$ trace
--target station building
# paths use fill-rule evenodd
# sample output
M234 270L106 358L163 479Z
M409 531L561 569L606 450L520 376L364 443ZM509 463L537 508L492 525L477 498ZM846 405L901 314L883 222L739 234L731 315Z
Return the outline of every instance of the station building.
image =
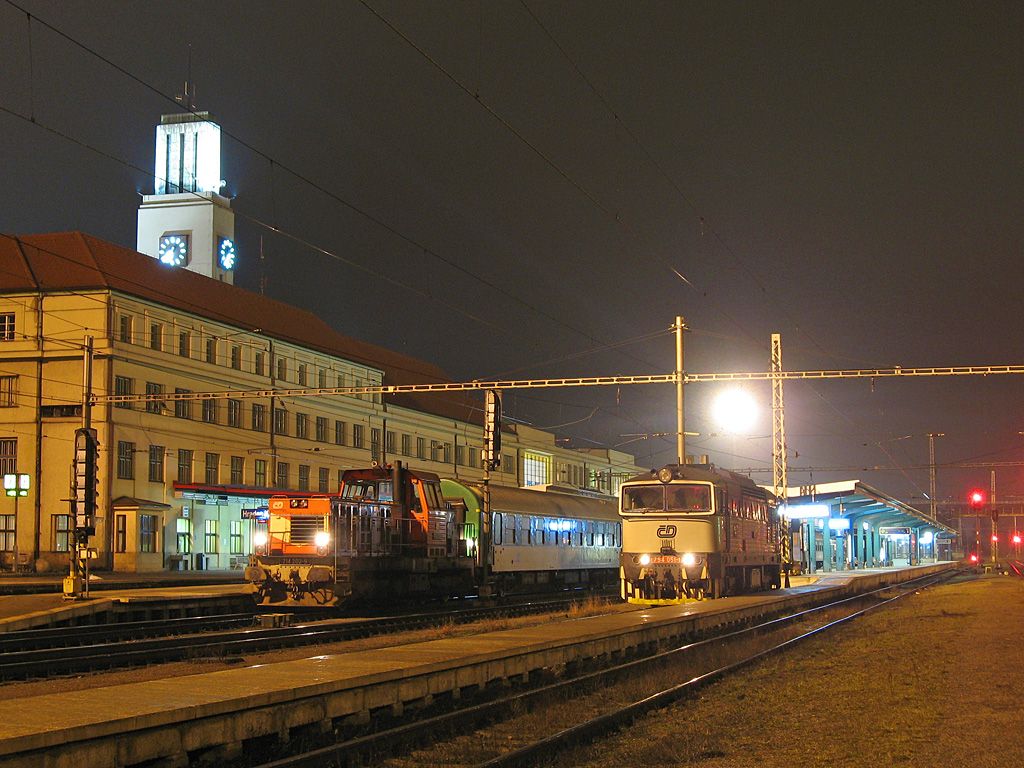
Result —
M100 518L91 544L97 551L93 566L127 573L186 568L239 569L250 554L254 519L270 495L286 492L337 493L343 469L396 460L445 476L473 482L481 479L482 417L480 399L461 393L278 397L275 390L448 382L437 366L340 334L312 313L232 285L237 260L230 200L219 195L219 128L205 115L165 116L157 130L156 193L142 198L136 251L78 232L0 238L0 473L27 473L31 484L27 497L0 498L0 568L43 571L67 568L72 525L69 499L75 430L82 425L85 337L94 337L91 391L96 395L150 395L263 390L267 395L95 405L91 420L100 440ZM608 449L573 450L557 445L553 434L521 425L504 427L501 464L491 481L514 486L561 484L615 494L621 481L642 471L630 455Z

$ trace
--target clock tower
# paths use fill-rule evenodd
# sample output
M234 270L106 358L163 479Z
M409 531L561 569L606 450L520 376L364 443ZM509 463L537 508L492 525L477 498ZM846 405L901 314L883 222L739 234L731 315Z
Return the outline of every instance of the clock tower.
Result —
M163 115L156 130L155 189L153 195L144 195L138 213L137 250L157 259L169 268L183 268L232 284L238 256L234 238L234 216L229 199L219 193L224 184L220 177L220 127L206 111Z

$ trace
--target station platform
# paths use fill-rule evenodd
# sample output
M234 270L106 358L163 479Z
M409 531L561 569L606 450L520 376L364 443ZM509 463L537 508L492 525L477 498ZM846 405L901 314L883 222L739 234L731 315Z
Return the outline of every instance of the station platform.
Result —
M950 563L904 569L818 574L816 581L773 592L560 621L508 630L246 667L190 676L0 701L0 768L88 768L92 766L185 765L197 757L212 761L240 754L247 740L270 736L287 739L291 732L313 729L324 733L345 720L366 721L379 709L398 715L406 707L429 702L436 696L459 698L463 690L530 675L531 671L683 641L715 627L737 623L819 603L956 566Z
M62 592L62 583L51 577L7 577L0 581L0 587L5 588L0 595L0 633L88 621L100 614L124 612L127 605L146 602L217 603L231 600L248 594L248 586L235 575L214 574L182 578L182 574L162 574L146 575L124 574L104 575L90 582L89 598L65 601Z

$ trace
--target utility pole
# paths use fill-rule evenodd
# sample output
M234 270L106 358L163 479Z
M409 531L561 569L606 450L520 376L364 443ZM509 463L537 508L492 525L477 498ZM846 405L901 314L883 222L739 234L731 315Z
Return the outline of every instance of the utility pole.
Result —
M996 473L994 468L990 472L990 492L991 514L991 534L992 562L996 565L998 558L998 530L997 528L998 514L996 503Z
M686 329L684 318L677 315L673 327L676 338L676 366L675 375L676 397L677 433L677 463L681 465L685 464L684 401L684 370L683 366L684 356L684 349L683 334Z
M785 418L782 367L781 334L773 333L771 337L772 408L773 468L773 490L779 510L780 543L784 576L784 587L790 588L790 575L792 568L792 546L790 526L785 511L788 482L787 455L785 433Z
M936 481L935 439L935 438L945 436L945 433L928 432L929 444L929 475L930 485L929 489L930 505L930 513L933 520L937 520Z

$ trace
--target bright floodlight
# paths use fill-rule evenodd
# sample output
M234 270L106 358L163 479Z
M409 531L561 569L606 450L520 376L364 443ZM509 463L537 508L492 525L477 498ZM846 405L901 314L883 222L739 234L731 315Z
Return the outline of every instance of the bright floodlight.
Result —
M728 432L740 434L747 433L754 427L757 417L757 407L751 395L743 389L732 389L722 392L716 399L712 408L712 414L715 421L722 429Z

